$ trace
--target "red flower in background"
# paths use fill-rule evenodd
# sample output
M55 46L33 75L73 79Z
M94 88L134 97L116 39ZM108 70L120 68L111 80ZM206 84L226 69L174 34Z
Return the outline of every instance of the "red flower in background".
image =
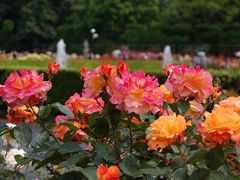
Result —
M57 74L58 70L59 70L60 64L59 64L55 62L50 62L48 65L48 72L47 70L48 74L54 75Z

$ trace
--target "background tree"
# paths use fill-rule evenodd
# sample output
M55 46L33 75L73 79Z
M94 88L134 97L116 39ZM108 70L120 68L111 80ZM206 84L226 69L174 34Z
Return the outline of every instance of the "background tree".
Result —
M146 1L134 0L100 0L66 0L54 0L50 1L46 0L38 0L34 1L26 0L18 0L12 1L4 0L0 0L0 49L11 50L45 50L50 47L53 51L57 42L61 37L68 43L68 52L82 52L82 41L87 38L91 41L91 36L90 29L95 28L100 37L93 43L99 48L104 51L108 50L115 45L128 44L132 47L148 47L153 44L164 45L169 44L180 47L189 44L196 46L203 44L207 44L212 50L223 45L226 46L238 47L240 36L239 32L240 28L240 0L197 0L150 0Z

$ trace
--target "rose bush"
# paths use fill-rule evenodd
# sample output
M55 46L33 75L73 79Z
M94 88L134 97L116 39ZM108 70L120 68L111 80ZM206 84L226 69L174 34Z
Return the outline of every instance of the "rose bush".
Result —
M225 97L218 88L213 86L211 73L197 67L188 67L184 65L167 65L164 70L168 78L165 84L159 84L155 76L146 75L143 71L131 72L123 60L116 66L105 63L91 71L83 67L80 71L80 76L84 81L84 87L82 91L74 94L66 101L64 105L57 102L52 104L46 104L47 94L52 86L51 80L57 74L59 65L51 62L48 67L48 79L46 80L34 70L28 71L13 72L7 79L4 85L0 85L0 95L8 107L6 120L0 127L0 134L4 140L4 146L1 152L0 165L0 176L8 178L23 178L28 175L22 169L29 166L35 169L31 173L35 173L40 169L48 172L41 176L45 179L65 179L69 178L109 180L128 179L233 179L240 178L240 113L239 97ZM40 138L35 139L34 124L41 130ZM29 147L25 152L20 146Z

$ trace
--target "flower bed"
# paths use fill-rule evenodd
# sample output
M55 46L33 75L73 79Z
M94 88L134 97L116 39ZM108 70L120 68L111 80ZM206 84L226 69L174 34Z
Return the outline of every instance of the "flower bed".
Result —
M227 97L221 92L219 87L213 85L213 78L210 73L198 67L188 67L184 65L167 65L164 69L164 78L159 79L142 71L131 72L123 60L116 66L105 63L91 71L86 68L80 69L80 75L82 82L82 86L78 92L73 92L63 103L48 101L48 94L54 93L50 88L61 88L54 85L62 84L60 80L55 84L59 66L55 63L49 63L48 72L45 80L42 74L38 74L35 70L15 72L11 73L0 87L0 95L8 107L7 122L0 125L0 134L5 140L4 149L1 153L0 169L0 176L18 178L23 177L22 168L31 165L35 170L43 169L49 172L43 178L63 179L76 177L86 179L112 180L125 179L213 179L232 179L239 178L240 166L240 97ZM38 124L41 128L41 137L38 141L33 143L31 124ZM18 147L18 144L33 148L26 152ZM59 112L55 119L51 120L53 109ZM67 78L74 84L81 83L76 80ZM67 85L66 89L72 88Z

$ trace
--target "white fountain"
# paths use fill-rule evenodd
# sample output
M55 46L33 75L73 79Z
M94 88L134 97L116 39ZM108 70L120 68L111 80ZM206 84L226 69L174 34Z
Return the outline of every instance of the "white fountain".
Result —
M173 59L170 46L168 44L166 47L165 45L163 56L163 66L164 68L166 64L172 64L173 63Z
M60 69L61 67L62 69L66 67L67 56L66 49L66 44L65 44L63 39L60 39L57 44L57 48L56 59L57 63L61 64L60 65Z

